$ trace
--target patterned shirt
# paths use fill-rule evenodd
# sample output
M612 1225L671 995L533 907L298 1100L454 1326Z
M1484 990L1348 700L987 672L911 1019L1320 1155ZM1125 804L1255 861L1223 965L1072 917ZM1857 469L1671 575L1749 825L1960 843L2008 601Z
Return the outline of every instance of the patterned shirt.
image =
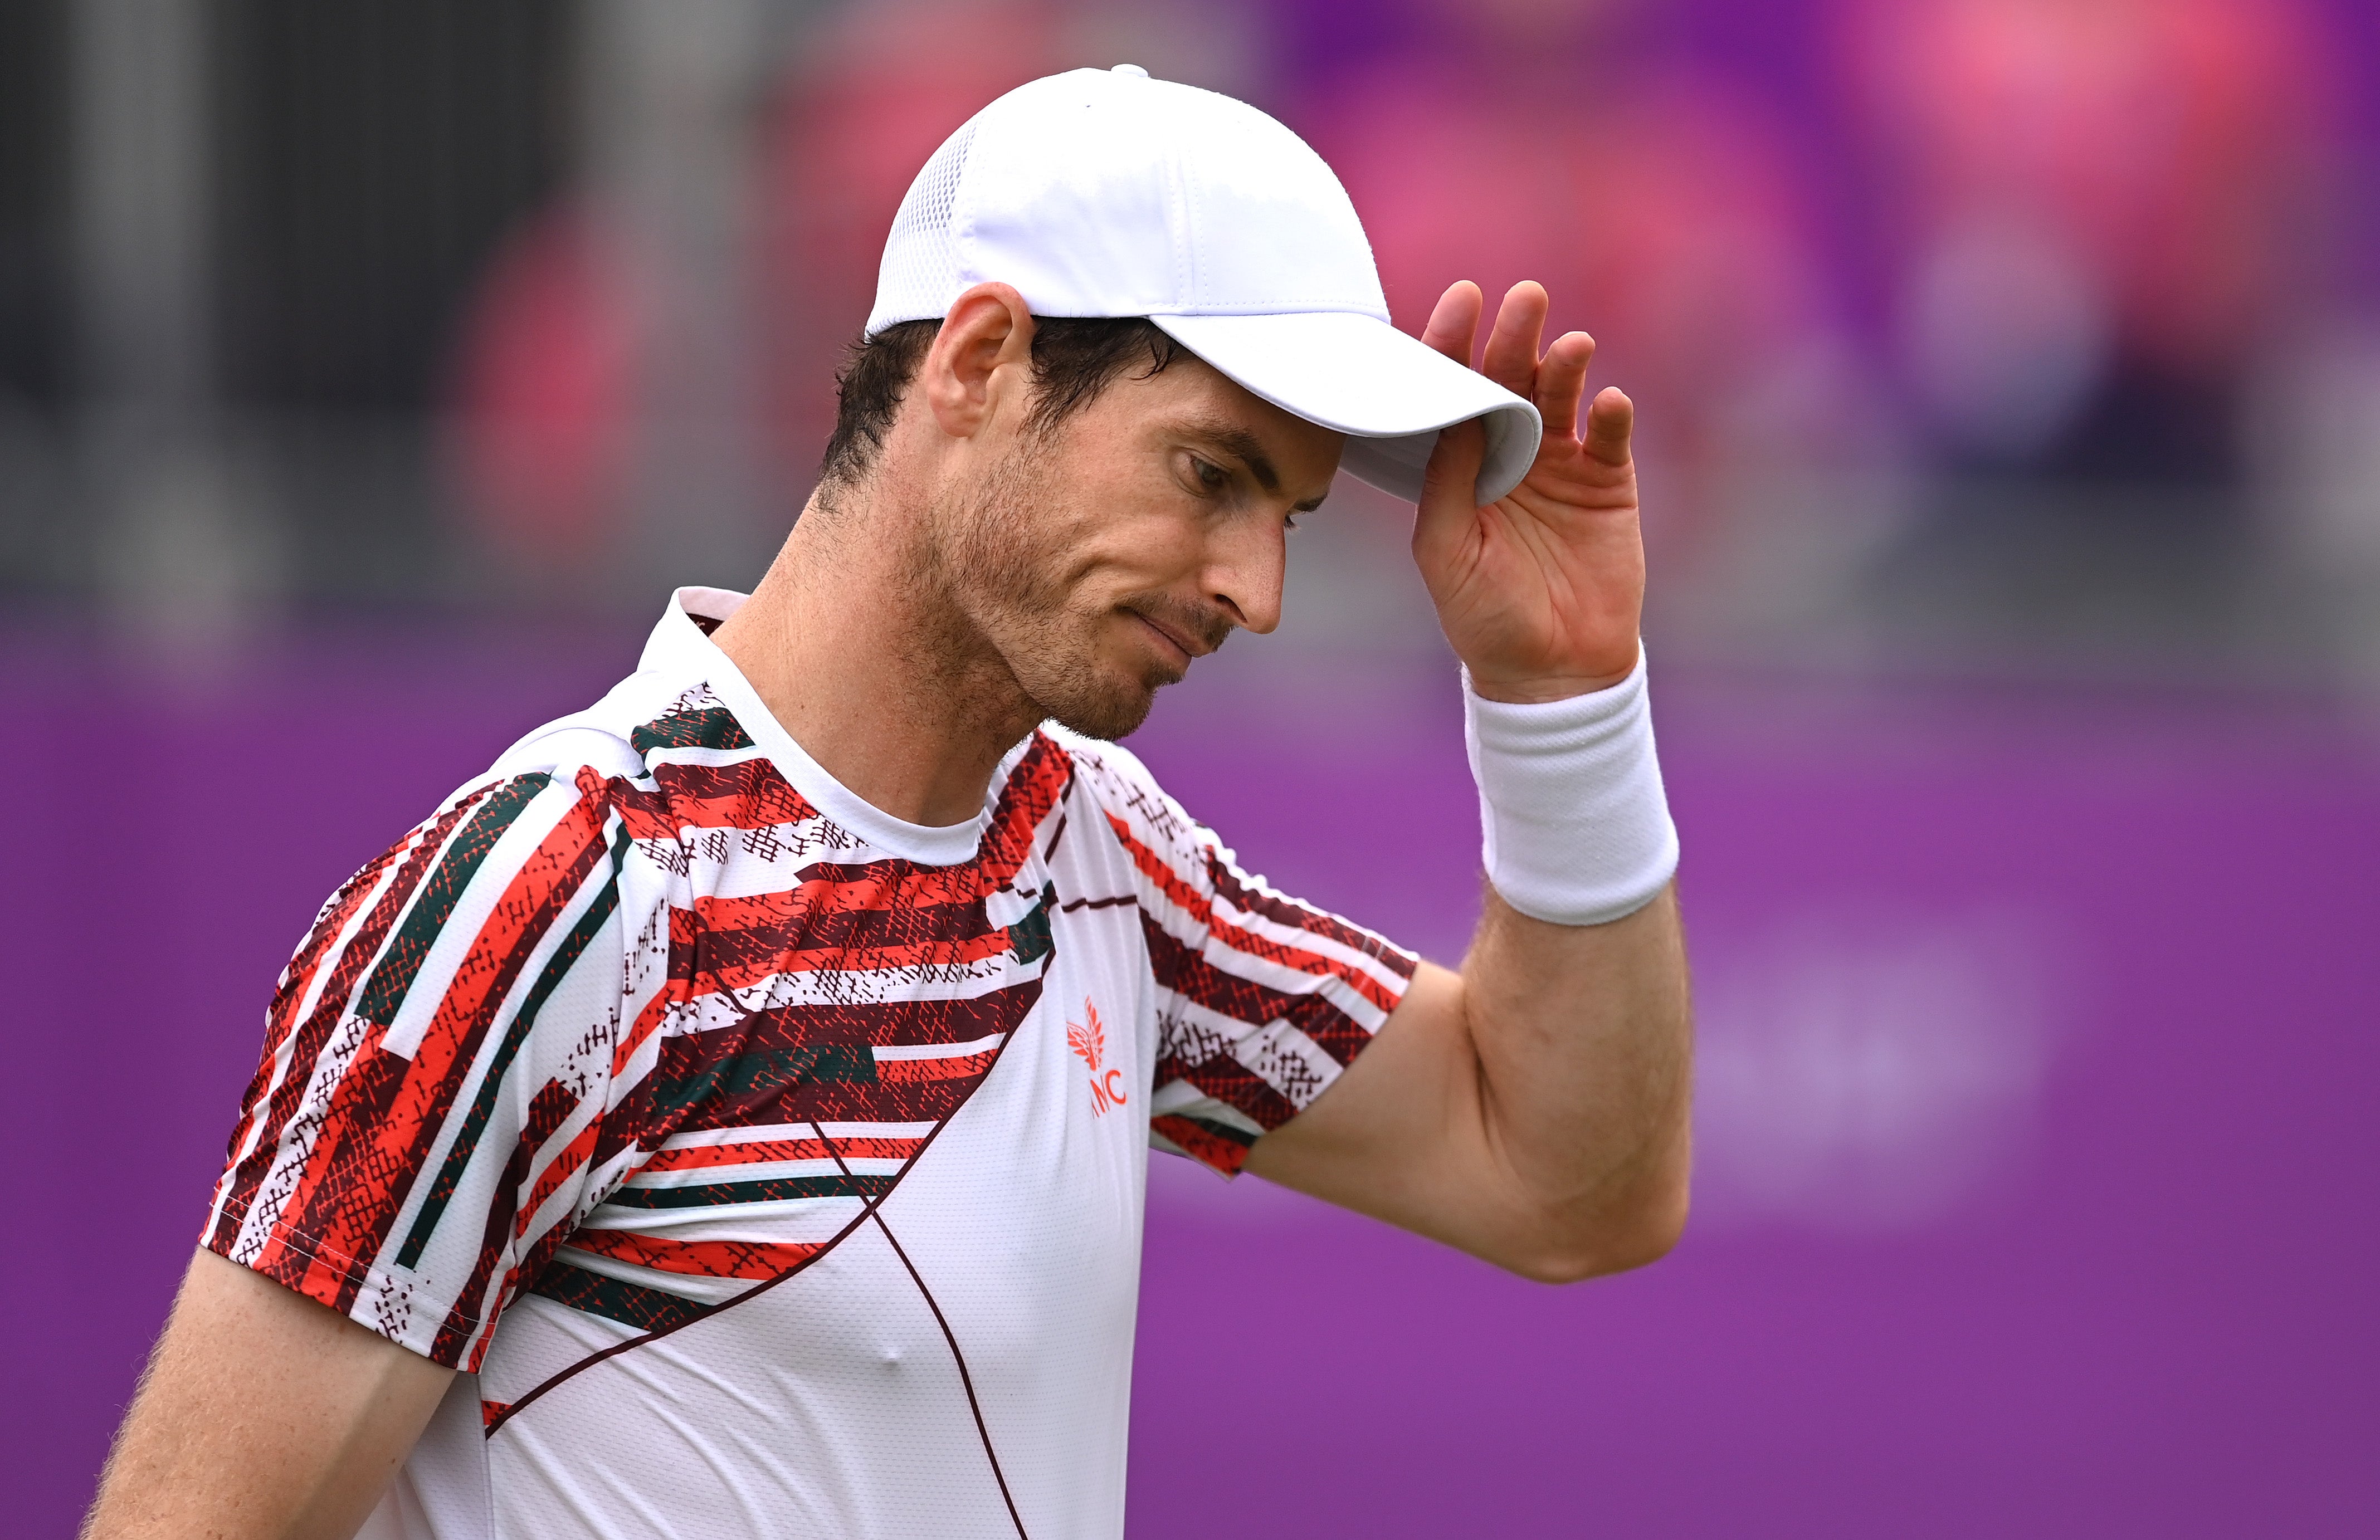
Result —
M1412 955L1253 879L1121 748L1045 727L1006 756L973 822L937 829L895 820L840 786L783 732L707 632L742 596L681 589L631 675L593 708L535 732L332 896L281 979L202 1243L460 1373L366 1535L1112 1536L1122 1533L1126 1418L1148 1146L1235 1172L1254 1140L1313 1101L1384 1024L1415 972Z

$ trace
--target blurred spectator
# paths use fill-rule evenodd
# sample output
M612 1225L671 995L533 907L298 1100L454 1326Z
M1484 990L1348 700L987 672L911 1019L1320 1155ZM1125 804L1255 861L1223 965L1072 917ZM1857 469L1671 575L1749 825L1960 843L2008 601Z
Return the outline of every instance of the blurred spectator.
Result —
M457 466L487 538L528 567L550 565L583 578L610 539L628 460L628 437L633 428L638 321L632 286L620 260L579 205L566 201L531 219L503 249L481 277L474 309L466 319L456 382Z
M1844 52L1888 184L1888 234L1903 280L1900 345L1907 375L1951 464L2138 483L2222 485L2238 470L2238 389L2256 354L2308 299L2325 249L2316 173L2329 94L2315 18L2289 0L1847 0L1840 7Z
M1752 98L1727 80L1646 49L1622 0L1428 0L1402 42L1289 103L1293 120L1342 173L1370 231L1396 321L1416 331L1449 282L1470 276L1494 298L1518 279L1537 278L1552 294L1554 328L1589 330L1598 340L1597 378L1627 388L1641 408L1639 442L1657 514L1647 535L1668 583L1683 584L1729 554L1722 527L1766 513L1743 501L1739 469L1752 466L1771 497L1797 470L1874 458L1848 350L1840 345L1787 140Z
M748 190L756 103L793 40L802 13L726 0L686 0L664 9L628 0L583 0L576 8L572 185L528 218L477 285L456 353L452 464L480 537L531 589L567 599L611 597L640 610L664 593L670 573L722 582L748 578L773 547L787 510L761 473Z
M807 483L833 418L833 376L870 309L885 234L912 179L932 152L983 104L1022 82L1062 67L1061 11L1044 0L898 0L848 8L795 60L779 87L760 166L771 432L788 479Z
M1154 0L873 0L758 15L723 0L690 6L710 42L674 63L662 45L692 27L645 21L634 0L589 0L579 19L613 71L582 70L577 185L523 224L479 283L453 373L459 467L483 538L564 593L650 568L658 549L724 582L756 563L808 488L832 411L832 377L869 304L883 233L917 164L981 103L1038 74L1122 60L1245 96L1283 115L1339 168L1372 236L1395 320L1416 330L1449 281L1473 276L1494 297L1524 276L1548 284L1555 322L1598 337L1597 381L1623 384L1639 402L1660 630L1726 644L1874 611L1873 558L1915 503L1902 439L1913 421L1959 488L2006 504L2005 471L2052 493L2105 481L2163 488L2143 502L2168 526L2192 506L2230 506L2248 382L2280 380L2289 402L2363 363L2353 348L2310 372L2299 337L2324 331L2330 152L2328 38L2302 0L1806 0L1747 34L1748 0L1657 7L1628 0L1300 0L1266 9ZM2296 478L2278 507L2324 552L2367 547L2357 423L2329 409L2323 443L2303 442L2317 415L2267 404L2263 455ZM1845 318L1863 285L1862 241L1887 279L1891 386ZM1840 163L1864 176L1882 216L1871 229L1815 205L1808 188ZM1974 589L1986 619L2001 610L1964 546L1939 564L1946 594ZM1775 45L1780 27L1817 40L1805 57ZM2032 571L2041 556L2009 548L1999 564ZM701 516L735 539L693 540Z
M672 251L681 233L649 228L680 215L650 184L649 152L613 142L610 158L631 168L628 177L592 176L527 224L484 275L465 329L455 382L456 467L485 536L547 580L583 584L607 560L640 558L629 511L657 420L686 390L655 358L674 346L670 315L694 309L684 290L701 270L742 277L741 291L708 306L735 319L751 393L718 392L717 409L749 413L763 493L753 502L767 541L805 495L833 415L833 377L869 309L884 234L916 171L951 132L994 96L1041 74L1145 54L1159 73L1233 90L1242 33L1232 7L1192 13L1160 3L1091 7L1046 0L882 0L834 7L804 31L770 39L772 53L747 72L759 85L748 100L727 103L740 144L707 146L705 170L724 159L745 176L730 211L701 209L736 254ZM586 109L615 142L625 133L666 138L669 121L626 129L610 96L622 83L597 79ZM735 85L715 69L695 82L716 94Z
M1246 96L1253 54L1244 16L1230 3L1189 6L1168 0L880 0L848 6L807 43L783 74L767 128L760 172L773 432L790 482L807 487L833 416L833 376L871 307L885 233L917 171L947 137L990 100L1027 80L1067 68L1138 62L1158 76Z

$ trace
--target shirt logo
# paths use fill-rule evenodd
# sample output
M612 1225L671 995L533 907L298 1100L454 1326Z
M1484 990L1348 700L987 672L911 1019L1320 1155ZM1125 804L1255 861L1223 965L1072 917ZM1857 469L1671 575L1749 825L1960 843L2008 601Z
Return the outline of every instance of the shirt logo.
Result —
M1102 1068L1104 1050L1103 1027L1095 1005L1087 996L1085 1005L1087 1025L1066 1023L1067 1040L1074 1052L1084 1060L1090 1072L1094 1116L1102 1116L1111 1107L1124 1105L1126 1098L1120 1068Z

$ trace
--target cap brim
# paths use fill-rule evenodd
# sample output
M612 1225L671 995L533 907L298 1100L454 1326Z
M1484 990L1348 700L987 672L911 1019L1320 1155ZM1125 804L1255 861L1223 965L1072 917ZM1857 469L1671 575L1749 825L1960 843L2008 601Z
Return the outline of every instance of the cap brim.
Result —
M1348 435L1342 468L1406 501L1418 501L1425 467L1443 427L1484 418L1488 447L1475 490L1478 505L1493 503L1519 485L1536 458L1543 430L1534 405L1373 316L1352 312L1303 312L1245 315L1154 315L1148 318L1208 364L1252 393L1305 419Z

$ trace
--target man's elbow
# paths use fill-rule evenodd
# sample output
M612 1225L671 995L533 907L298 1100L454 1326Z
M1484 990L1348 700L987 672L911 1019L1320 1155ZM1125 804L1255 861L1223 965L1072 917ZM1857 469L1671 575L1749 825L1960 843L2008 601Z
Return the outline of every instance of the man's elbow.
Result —
M1598 1207L1591 1216L1555 1220L1524 1255L1500 1260L1507 1268L1535 1281L1566 1285L1647 1266L1670 1255L1682 1236L1690 1209L1690 1185L1682 1175L1655 1183L1623 1203Z

